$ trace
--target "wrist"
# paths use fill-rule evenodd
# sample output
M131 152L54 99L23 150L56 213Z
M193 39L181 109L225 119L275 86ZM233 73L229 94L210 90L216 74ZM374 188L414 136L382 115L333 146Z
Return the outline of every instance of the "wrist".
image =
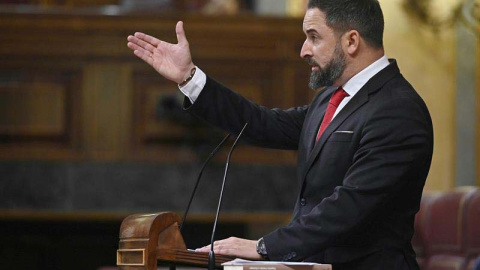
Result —
M181 79L183 79L179 82L178 83L180 87L181 87L185 85L192 79L194 75L196 70L196 66L192 63L188 68Z
M256 248L257 253L265 260L269 260L265 244L263 237L257 241Z

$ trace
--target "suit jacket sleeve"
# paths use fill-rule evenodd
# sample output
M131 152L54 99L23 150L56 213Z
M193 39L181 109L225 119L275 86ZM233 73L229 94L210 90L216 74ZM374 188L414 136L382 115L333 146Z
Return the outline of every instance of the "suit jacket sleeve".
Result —
M338 246L356 233L362 231L375 218L382 215L386 208L390 211L395 211L394 207L387 208L400 202L391 202L396 198L401 198L395 193L411 186L414 191L419 185L423 186L426 173L425 167L429 168L433 144L431 121L424 105L414 98L408 97L394 97L382 102L366 116L366 120L362 129L362 135L359 147L356 151L351 165L344 176L342 185L337 186L331 195L325 198L308 213L295 219L287 226L276 230L264 237L268 253L271 260L284 260L285 254L295 254L295 260L301 260L320 252L331 246ZM413 209L408 213L396 213L400 215L414 215L417 209ZM408 200L408 193L401 200Z
M275 109L270 109L256 104L246 99L207 76L207 81L204 88L194 104L191 104L187 97L184 102L184 109L205 120L209 123L226 131L232 134L238 134L246 122L248 122L248 126L243 135L244 140L251 144L269 148L286 149L297 150L303 123L308 107L308 106L292 108L287 110Z

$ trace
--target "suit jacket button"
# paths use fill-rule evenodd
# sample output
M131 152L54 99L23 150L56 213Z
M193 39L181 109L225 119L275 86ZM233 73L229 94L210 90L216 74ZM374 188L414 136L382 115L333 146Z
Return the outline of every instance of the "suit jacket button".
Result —
M305 198L301 198L300 200L300 204L301 206L305 206L306 204L306 199Z

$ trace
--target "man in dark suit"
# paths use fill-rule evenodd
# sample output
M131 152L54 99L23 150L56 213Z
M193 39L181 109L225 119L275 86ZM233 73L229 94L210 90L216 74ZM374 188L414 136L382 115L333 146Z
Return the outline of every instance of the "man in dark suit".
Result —
M383 47L383 16L378 0L310 0L302 25L306 38L300 54L312 67L309 87L320 90L310 105L286 110L270 109L254 104L215 81L193 64L182 23L178 23L176 28L178 44L169 44L140 32L128 37L128 46L135 54L153 67L163 76L179 84L180 89L187 97L185 103L186 110L231 133L237 133L248 122L244 137L250 143L266 147L286 149L298 149L298 178L300 190L291 223L268 234L258 240L230 238L214 242L215 252L246 258L288 261L311 261L332 264L335 269L418 269L411 243L415 215L419 208L422 191L430 166L433 148L433 131L429 112L422 99L400 73L396 61L386 59ZM209 246L197 250L209 252Z

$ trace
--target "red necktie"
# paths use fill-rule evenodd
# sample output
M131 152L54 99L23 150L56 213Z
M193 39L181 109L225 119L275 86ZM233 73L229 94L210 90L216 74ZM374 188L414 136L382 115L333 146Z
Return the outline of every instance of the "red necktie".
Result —
M325 114L316 137L316 141L317 143L319 139L324 131L330 123L332 119L334 114L342 100L346 97L350 95L347 93L340 87L335 91L330 100Z

